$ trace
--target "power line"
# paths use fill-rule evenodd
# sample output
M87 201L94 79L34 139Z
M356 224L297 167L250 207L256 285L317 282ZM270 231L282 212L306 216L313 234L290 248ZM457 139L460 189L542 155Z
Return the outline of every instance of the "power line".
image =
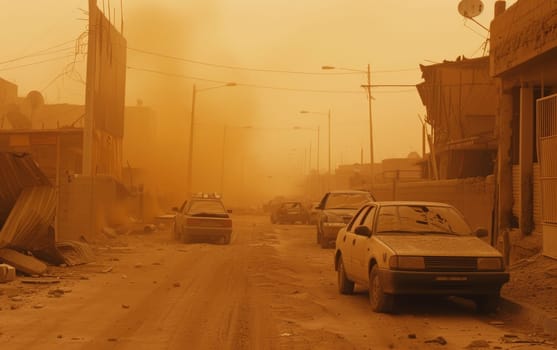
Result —
M261 68L254 68L211 63L207 62L189 59L170 55L162 54L150 51L128 47L128 50L150 55L174 60L196 64L219 68L259 72L291 74L312 75L351 75L360 74L362 73L357 71L343 72L309 72L303 71L281 70ZM385 70L373 71L373 73L393 73L398 72L411 71L419 69L418 67L414 68L393 70Z
M0 71L4 71L16 69L30 66L37 65L49 62L63 59L75 56L72 54L69 55L60 56L40 61L33 62L31 63L14 66L7 67L3 68L0 68Z
M75 41L75 39L72 39L74 40L64 42L56 45L54 45L48 48L37 51L33 53L21 56L3 61L0 61L0 64L3 64L10 63L29 58L40 56L48 55L69 50L73 48L73 46L69 47L65 47L61 49L55 50L53 49L56 49L62 46L66 45Z
M308 89L295 88L260 85L256 84L240 83L236 82L236 86L241 86L257 88L277 90L291 91L306 92L329 93L345 93L352 94L361 93L361 91L335 90ZM202 81L214 83L223 84L229 83L229 81L218 80L202 78L175 73L171 73L154 70L150 69L140 68L131 66L127 66L128 69L147 72L161 75L174 77L192 80Z

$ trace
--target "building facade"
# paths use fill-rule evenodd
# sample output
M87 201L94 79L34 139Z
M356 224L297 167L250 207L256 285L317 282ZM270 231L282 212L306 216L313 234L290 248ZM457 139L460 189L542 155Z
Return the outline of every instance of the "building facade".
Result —
M550 0L519 0L507 9L505 1L495 1L495 16L491 24L490 59L490 75L497 81L498 121L498 146L496 220L500 233L506 230L518 230L523 236L535 233L541 234L543 239L543 254L557 258L557 2Z

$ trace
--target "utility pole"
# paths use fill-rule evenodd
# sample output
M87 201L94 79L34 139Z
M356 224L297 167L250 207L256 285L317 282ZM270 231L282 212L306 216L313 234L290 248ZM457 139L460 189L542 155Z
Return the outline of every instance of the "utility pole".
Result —
M195 111L196 93L196 86L197 85L193 84L192 100L190 120L189 141L188 157L187 174L187 181L188 185L187 190L192 195L192 182L193 150L194 126Z
M96 0L89 0L89 15L88 44L86 86L86 94L84 124L82 170L83 175L90 176L93 174L93 150L94 106L94 94L95 96L94 86L96 71L96 46L97 38L96 40L98 18L97 20L98 12L96 2Z
M332 190L331 189L331 185L330 185L332 173L331 170L331 109L329 109L328 112L328 177L327 181L328 191Z
M370 150L370 184L372 188L374 184L374 160L373 137L373 132L372 115L372 111L371 80L371 76L370 63L367 66L367 85L365 86L367 90L368 100L369 122L369 130L370 136L369 134Z

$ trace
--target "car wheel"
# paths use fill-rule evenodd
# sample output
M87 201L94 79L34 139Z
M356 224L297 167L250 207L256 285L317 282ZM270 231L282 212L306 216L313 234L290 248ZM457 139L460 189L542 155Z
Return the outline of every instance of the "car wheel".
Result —
M484 314L495 313L499 307L500 299L499 295L483 295L485 296L480 296L475 298L475 300L476 308L478 312Z
M389 294L384 293L383 288L379 276L379 269L377 265L374 265L370 271L369 280L369 296L371 307L374 312L381 312L388 313L392 311L394 302L394 296Z
M341 294L352 294L354 290L354 282L349 280L346 275L345 271L342 257L340 257L338 263L337 271L337 275L338 289Z

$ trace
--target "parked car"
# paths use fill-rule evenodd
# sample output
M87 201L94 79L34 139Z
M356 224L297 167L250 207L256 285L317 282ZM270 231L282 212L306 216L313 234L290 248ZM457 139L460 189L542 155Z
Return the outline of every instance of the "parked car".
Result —
M318 221L319 215L319 209L317 209L320 203L319 202L315 202L311 204L309 211L309 224L312 225L316 225Z
M185 243L201 240L204 241L221 241L225 244L229 244L232 232L232 220L229 215L230 211L225 209L224 205L220 199L215 197L194 197L184 202L180 209L175 208L176 212L174 223L174 237Z
M331 247L334 243L336 239L338 231L348 223L358 209L364 204L374 200L374 197L368 191L352 190L345 190L343 191L332 191L325 194L319 204L316 208L318 217L316 225L317 231L317 242L323 248Z
M470 298L475 301L478 310L482 312L491 312L497 309L501 286L509 280L502 255L498 251L479 238L489 235L487 230L479 228L473 233L460 211L452 206L444 203L420 202L376 202L363 205L347 226L340 231L337 238L334 265L337 275L339 293L352 294L355 283L367 286L372 309L377 312L389 312L393 310L397 295L425 295L458 296Z
M309 213L304 205L299 201L287 201L280 204L271 214L271 222L274 224L293 224L298 222L302 224L309 224Z

